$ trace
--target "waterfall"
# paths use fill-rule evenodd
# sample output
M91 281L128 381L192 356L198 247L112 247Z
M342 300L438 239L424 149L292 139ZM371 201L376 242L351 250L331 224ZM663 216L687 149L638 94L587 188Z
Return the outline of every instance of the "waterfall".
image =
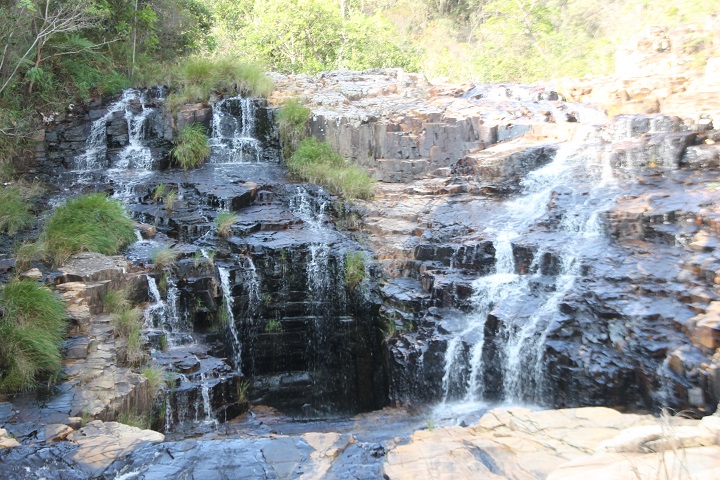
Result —
M260 162L262 155L262 149L259 140L255 137L257 108L255 102L252 98L243 98L239 96L218 101L213 107L212 134L209 143L212 151L211 162L216 163L241 163L249 161Z
M327 202L323 200L314 205L311 197L305 188L298 186L295 195L291 198L290 207L293 213L307 225L316 240L311 243L308 248L308 258L306 264L307 288L317 303L327 301L332 285L332 280L329 266L330 254L330 247L328 243L328 230L325 224L327 219L326 214Z
M507 402L543 403L545 342L549 329L562 320L559 308L564 297L570 292L581 273L583 252L604 242L599 214L610 207L618 194L603 151L584 144L582 150L568 144L560 149L551 163L530 173L522 183L523 191L519 197L505 203L500 214L484 232L494 238L495 272L474 280L472 300L474 311L465 318L462 326L448 339L442 380L443 400L481 401L486 397L484 373L490 348L494 351L502 377L501 396ZM512 247L523 240L538 245L531 264L524 273L516 263ZM559 267L555 274L542 271L540 259L547 253L557 256ZM486 321L491 313L499 319L498 338L485 339Z
M233 349L232 361L238 373L242 375L242 347L236 325L233 310L234 301L231 290L229 270L225 267L218 267L219 276L221 281L221 286L223 294L223 303L226 311L228 327L232 337L232 351Z
M258 311L261 302L260 291L260 284L256 268L250 256L246 256L244 261L243 282L248 294L248 318L250 319L254 318Z
M193 339L190 328L182 317L179 312L178 304L179 291L176 285L174 278L168 275L167 282L167 291L166 300L163 299L156 282L154 278L146 274L146 278L148 283L148 293L153 302L144 310L144 329L149 330L161 329L160 330L167 340L167 345L172 347L178 345L192 343Z

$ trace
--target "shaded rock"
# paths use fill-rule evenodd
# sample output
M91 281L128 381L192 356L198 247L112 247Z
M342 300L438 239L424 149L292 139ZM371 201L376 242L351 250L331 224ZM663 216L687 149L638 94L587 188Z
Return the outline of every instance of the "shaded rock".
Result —
M51 424L45 426L45 442L49 443L62 441L75 431L71 426L60 424Z

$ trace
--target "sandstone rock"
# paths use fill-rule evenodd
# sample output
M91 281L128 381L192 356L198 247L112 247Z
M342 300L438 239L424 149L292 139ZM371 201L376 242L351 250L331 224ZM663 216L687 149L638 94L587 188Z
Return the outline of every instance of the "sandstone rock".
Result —
M707 417L701 421L670 419L662 426L650 415L622 414L606 407L535 411L518 408L493 410L484 415L475 428L446 427L428 431L419 431L412 435L408 444L397 446L390 450L382 472L390 479L445 478L461 479L482 478L505 479L611 479L665 478L666 468L670 468L674 475L686 466L700 478L713 479L720 462L717 434L720 423L717 417ZM643 477L633 476L639 471Z
M10 438L7 433L5 429L0 428L0 449L12 448L20 446L20 443L14 438Z
M37 268L33 268L33 269L28 270L20 274L20 277L34 280L39 281L41 280L43 276L42 272L38 269Z
M58 442L66 439L69 435L75 431L73 428L67 425L59 424L50 424L45 426L45 440L47 443Z
M163 434L150 430L145 430L113 422L104 422L96 420L89 423L81 429L70 434L66 439L80 446L69 458L91 476L94 477L99 475L116 460L126 455L146 442L161 442L165 439Z
M83 421L84 421L82 417L68 417L65 423L67 425L74 430L79 430L82 426Z

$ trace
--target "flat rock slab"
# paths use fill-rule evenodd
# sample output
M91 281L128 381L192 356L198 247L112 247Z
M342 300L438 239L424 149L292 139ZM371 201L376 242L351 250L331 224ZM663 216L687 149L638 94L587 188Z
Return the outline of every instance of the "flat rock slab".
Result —
M161 442L165 439L163 434L150 430L144 430L115 422L104 422L98 420L90 422L87 426L72 434L67 438L71 442L76 444L80 447L67 458L93 477L99 475L114 462L132 451L144 442Z
M624 414L605 407L536 411L518 408L492 410L482 417L477 425L469 428L450 427L414 432L408 444L397 446L388 453L383 472L390 480L427 478L440 479L545 479L564 480L665 478L665 467L673 474L667 478L682 478L675 473L688 472L689 478L720 479L720 418L712 417L697 421L676 418L658 419L649 415Z

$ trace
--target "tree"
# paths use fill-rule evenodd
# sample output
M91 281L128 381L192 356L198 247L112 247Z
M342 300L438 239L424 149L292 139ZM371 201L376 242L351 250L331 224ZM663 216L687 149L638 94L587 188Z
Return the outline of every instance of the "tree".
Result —
M100 11L88 0L19 0L0 11L9 29L3 31L2 57L0 57L0 96L16 76L23 65L27 64L29 58L35 56L34 65L31 70L38 76L41 63L50 56L43 56L43 49L53 38L82 30L91 27L96 20ZM31 78L30 91L35 82ZM61 52L54 55L68 54L68 52Z

